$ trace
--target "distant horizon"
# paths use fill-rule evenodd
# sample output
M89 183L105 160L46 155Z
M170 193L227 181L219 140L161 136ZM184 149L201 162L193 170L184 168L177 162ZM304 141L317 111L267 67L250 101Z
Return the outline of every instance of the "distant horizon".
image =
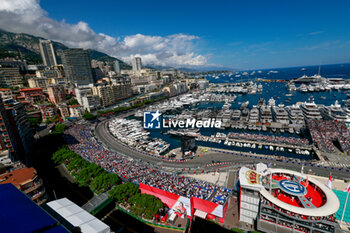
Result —
M240 70L236 70L239 71L253 71L264 70L281 69L285 69L298 68L302 67L305 68L310 67L321 66L321 74L322 72L322 66L326 66L339 65L343 65L350 64L350 62L342 62L340 63L325 64L319 65L314 65L298 66L281 67L274 67L258 69L254 69Z
M235 69L227 67L220 69L220 67L217 69L203 71L199 70L195 72L209 72L220 71L224 71L228 72L229 71L236 72L253 71L257 71L261 70L261 71L265 70L282 69L302 68L321 66L321 75L322 73L322 66L327 66L340 65L346 65L350 64L350 62L346 62L342 63L327 64L319 65L314 65L298 66L280 67L275 67L256 69ZM178 68L181 69L182 69L182 67Z

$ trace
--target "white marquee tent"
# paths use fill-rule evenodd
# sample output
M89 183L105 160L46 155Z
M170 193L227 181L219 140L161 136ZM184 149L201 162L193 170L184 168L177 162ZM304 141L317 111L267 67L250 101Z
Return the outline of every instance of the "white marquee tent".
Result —
M110 233L110 227L89 213L77 205L66 198L63 198L47 203L47 205L68 221L70 223L74 226L80 227L81 231L84 233Z

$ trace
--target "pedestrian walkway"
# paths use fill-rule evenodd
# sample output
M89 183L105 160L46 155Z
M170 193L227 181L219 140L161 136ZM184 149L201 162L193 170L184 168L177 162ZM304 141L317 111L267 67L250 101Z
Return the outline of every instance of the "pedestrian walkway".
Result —
M224 227L230 229L236 227L238 227L238 214L239 216L238 209L237 198L233 197L232 197L225 216L225 220L223 226Z

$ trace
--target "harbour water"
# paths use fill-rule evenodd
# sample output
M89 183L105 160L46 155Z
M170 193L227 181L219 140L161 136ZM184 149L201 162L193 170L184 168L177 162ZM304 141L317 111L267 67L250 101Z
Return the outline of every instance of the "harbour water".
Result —
M301 92L297 91L289 92L287 82L273 82L260 81L256 84L261 84L263 88L262 93L250 94L236 94L237 98L234 102L230 102L231 106L230 109L240 109L242 102L249 101L248 109L252 109L252 105L257 105L260 98L264 98L267 103L270 98L275 98L276 105L282 104L286 106L307 101L310 97L314 98L316 104L320 104L328 106L332 104L337 100L341 103L345 99L350 92L349 90L335 90L319 92ZM252 81L256 82L258 78L276 80L297 78L305 74L310 76L318 73L318 66L308 67L302 71L302 67L278 69L258 71L247 71L248 75L242 75L244 72L229 74L219 74L216 76L207 76L206 78L212 83L228 83ZM221 143L196 141L196 145L201 146L235 150L239 151L298 158L307 160L313 158L313 154L309 155L304 155L296 154L294 149L291 153L287 150L281 151L270 150L264 146L260 149L256 148L238 147L225 145L223 141ZM258 134L282 136L287 137L306 138L311 140L307 132L303 132L300 134L291 134L287 132L281 133L276 133L260 131L253 131L246 129L231 129L201 129L200 133L205 136L210 136L220 132L227 134L230 132L244 132L252 134ZM343 65L334 65L322 66L321 75L328 78L350 78L350 63ZM150 130L150 138L160 138L170 144L170 149L181 147L181 138L177 136L163 134L167 131ZM201 102L193 106L188 107L181 109L196 110L215 109L220 110L225 102ZM234 77L240 74L240 77ZM167 113L172 115L172 112Z
M254 80L259 78L264 79L279 79L288 80L300 77L304 75L310 76L318 74L320 68L320 75L326 78L337 78L350 79L350 63L345 64L336 64L332 65L312 66L296 67L286 68L268 69L256 70L250 70L233 72L233 75L230 76L226 75L221 76L217 79L214 77L206 77L210 82L215 83L223 83L238 82L250 80Z

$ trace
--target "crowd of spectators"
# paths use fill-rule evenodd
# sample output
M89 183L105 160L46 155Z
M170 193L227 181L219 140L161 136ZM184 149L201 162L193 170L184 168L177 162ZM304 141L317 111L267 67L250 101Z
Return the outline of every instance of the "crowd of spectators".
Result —
M186 177L183 177L178 175L170 174L161 171L157 171L147 176L145 176L140 179L140 183L142 183L170 192L179 194L186 186L192 182L194 180Z
M202 181L196 180L188 186L186 190L185 190L182 192L186 195L184 196L192 196L203 199L209 199L214 192L217 188L217 187L209 183Z
M292 216L290 217L296 218L300 220L317 221L319 221L318 222L323 220L331 222L335 222L335 216L333 215L319 217L302 215L300 214L294 213L288 210L283 209L264 198L262 197L261 201L262 205L262 212L268 213L274 215L276 215L276 211L278 213L282 213L287 216ZM268 208L264 207L264 205L266 205L272 207L275 211L275 212Z
M98 142L96 141L90 128L85 125L78 123L65 130L64 137L66 142L71 150L72 150L90 162L95 163L110 172L118 174L121 177L135 183L142 183L170 192L185 196L189 198L195 197L214 202L218 204L224 204L231 191L231 190L219 187L204 181L201 181L179 175L167 173L153 168L148 165L123 156L107 149Z
M338 121L328 120L308 120L307 122L310 132L313 141L321 151L327 152L329 153L333 153L338 151L336 147L332 141L338 141L342 151L350 156L350 132L347 128L344 122Z
M290 137L278 136L270 135L256 134L244 133L240 133L230 132L228 135L228 137L234 139L234 138L239 139L245 139L250 140L267 142L282 143L290 144L295 145L304 146L309 144L309 142L307 139L303 138Z

